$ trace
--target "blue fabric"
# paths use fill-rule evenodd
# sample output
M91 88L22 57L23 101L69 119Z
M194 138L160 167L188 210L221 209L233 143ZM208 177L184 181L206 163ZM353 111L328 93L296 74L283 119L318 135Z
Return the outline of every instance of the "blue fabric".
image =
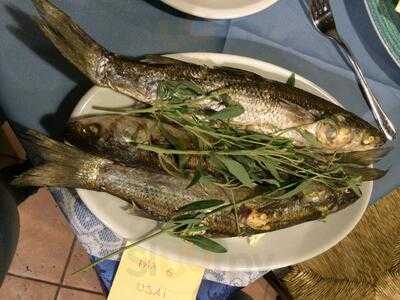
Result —
M53 0L58 5L64 9L88 31L99 42L115 52L132 56L138 56L150 53L164 53L198 51L225 52L257 58L285 67L309 79L324 88L338 99L350 110L370 121L372 117L354 80L354 76L332 43L318 34L312 27L307 14L306 1L281 0L272 7L254 15L230 21L211 21L194 18L178 12L156 1L148 0L71 0L67 1ZM8 117L24 125L54 134L60 133L74 106L92 84L64 59L42 35L29 17L33 12L32 4L25 0L0 0L0 110ZM339 30L355 53L367 75L374 92L398 127L400 123L400 72L381 44L367 16L363 1L339 1L331 0ZM400 148L397 141L393 152L378 165L381 167L391 167L387 176L375 184L372 201L376 200L398 186L400 175ZM199 299L227 299L234 288L216 283L204 281L199 291ZM108 290L117 266L115 261L106 261L97 268L104 285ZM83 245L90 235L86 234L80 238ZM94 225L88 216L89 225Z
M117 269L119 265L119 261L111 260L106 260L96 265L95 269L99 277L103 288L107 295L111 288L113 280L115 276ZM92 262L96 261L100 257L91 256L91 260Z
M200 286L198 291L197 300L204 300L229 299L232 294L241 288L228 285L221 284L216 282L207 280L203 280Z

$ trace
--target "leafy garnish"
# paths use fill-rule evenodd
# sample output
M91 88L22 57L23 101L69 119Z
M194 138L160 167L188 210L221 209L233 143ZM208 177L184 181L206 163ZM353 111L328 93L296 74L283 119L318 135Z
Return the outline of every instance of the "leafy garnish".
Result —
M309 181L305 181L301 183L294 188L283 194L275 197L271 197L274 199L288 199L296 195L308 187L312 182L311 180Z
M296 81L295 77L295 73L292 73L290 77L289 77L287 81L287 85L291 87L295 87L295 79Z
M203 174L202 173L200 169L197 169L194 174L191 181L190 182L187 186L186 189L188 189L193 186L199 182Z
M226 253L227 249L220 244L208 238L200 236L184 236L183 239L205 250L216 253Z
M165 101L180 101L183 97L183 99L187 99L195 97L203 94L202 89L197 85L191 82L187 81L162 81L158 86L157 91L157 95L158 99L161 99Z
M238 162L237 161L225 156L217 156L217 157L225 166L232 175L236 178L244 185L248 187L252 187L254 185L248 173L243 165Z
M243 112L244 114L244 109L242 105L238 104L234 104L236 105L229 106L225 108L220 111L215 112L207 117L210 120L226 120L234 118L240 116Z

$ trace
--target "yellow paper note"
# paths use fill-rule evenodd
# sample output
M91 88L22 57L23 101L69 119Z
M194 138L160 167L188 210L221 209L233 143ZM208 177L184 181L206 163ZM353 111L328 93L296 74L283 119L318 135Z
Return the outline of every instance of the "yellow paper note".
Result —
M169 260L161 256L154 254L139 247L135 247L125 251L122 256L120 264L109 295L108 300L123 300L127 299L154 300L192 300L196 299L197 292L203 276L204 271L201 267L183 264Z

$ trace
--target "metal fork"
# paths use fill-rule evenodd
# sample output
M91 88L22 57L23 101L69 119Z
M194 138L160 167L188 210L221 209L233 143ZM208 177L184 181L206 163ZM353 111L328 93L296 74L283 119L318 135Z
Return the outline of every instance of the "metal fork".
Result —
M337 43L356 75L356 77L362 93L367 102L378 124L388 140L393 140L396 135L396 130L393 124L383 110L377 99L374 95L359 65L352 52L345 42L342 40L337 31L329 0L310 0L310 8L312 20L315 27L320 33Z

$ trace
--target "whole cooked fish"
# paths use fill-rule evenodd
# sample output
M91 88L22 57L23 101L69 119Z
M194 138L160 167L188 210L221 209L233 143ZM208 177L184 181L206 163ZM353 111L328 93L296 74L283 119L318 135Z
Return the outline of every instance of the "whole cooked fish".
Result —
M357 116L323 99L302 90L278 82L265 79L253 73L230 68L220 67L213 68L183 62L165 57L153 56L143 60L134 60L111 53L98 44L89 36L63 12L46 0L33 0L36 7L41 17L39 21L40 28L66 58L70 60L74 65L97 85L110 88L133 98L142 103L151 104L157 100L157 91L160 83L167 81L184 81L194 83L207 93L222 91L244 107L244 113L232 119L232 123L250 130L265 133L269 133L288 129L281 135L292 138L299 144L307 144L307 139L296 130L299 126L313 135L325 149L336 152L359 151L373 149L383 144L385 139L381 132ZM223 104L210 103L210 109L219 110L224 108Z
M233 194L237 207L237 219L232 209L226 209L206 217L202 223L207 226L207 231L196 233L211 236L238 236L238 224L241 235L249 235L255 233L271 231L295 225L306 221L324 218L331 213L344 208L358 199L352 191L334 192L319 184L313 184L299 193L287 199L276 200L265 198L265 192L261 187L253 188L241 188L234 191L222 188L210 187L204 188L199 184L186 189L184 187L189 185L190 178L172 177L157 171L153 171L149 168L131 168L120 165L108 160L83 152L75 147L52 140L45 136L34 131L28 131L23 139L28 143L30 152L40 156L45 163L22 174L13 181L13 185L24 186L47 186L80 188L106 192L134 203L156 220L166 221L175 216L179 208L195 201L211 199L218 199L230 203Z
M157 154L136 148L138 144L151 144L168 148L172 146L165 137L159 126L159 121L149 118L129 115L107 114L82 116L70 120L67 125L65 131L65 137L68 142L84 150L92 153L133 167L139 164L146 163L154 167L160 167ZM342 163L348 163L367 166L375 162L388 153L392 149L388 147L361 151L348 152L340 154ZM163 123L163 129L171 136L179 137L189 149L192 142L192 137L184 129L173 126L167 123ZM193 170L197 168L199 161L198 157L189 155L186 164L187 168ZM375 170L362 168L362 176L367 176L365 180L373 180L383 175L379 172L372 174L366 174ZM211 167L207 164L207 160L201 162L207 170L211 171Z

